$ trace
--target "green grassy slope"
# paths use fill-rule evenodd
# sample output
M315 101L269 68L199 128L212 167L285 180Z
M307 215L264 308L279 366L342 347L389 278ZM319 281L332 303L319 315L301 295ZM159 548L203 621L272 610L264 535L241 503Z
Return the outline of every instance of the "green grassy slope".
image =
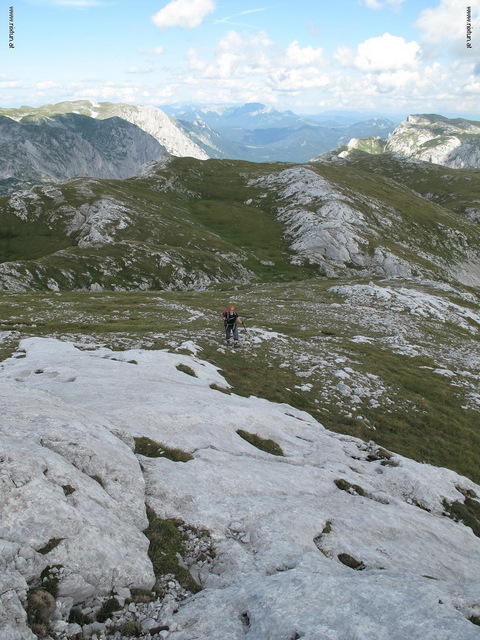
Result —
M41 187L0 200L0 282L12 272L19 289L35 288L82 289L94 285L109 289L168 289L201 288L252 281L290 281L323 275L322 267L305 260L300 264L292 264L291 240L285 236L285 226L277 217L283 206L296 206L281 194L281 185L260 186L251 183L262 176L277 174L295 165L277 163L260 165L241 161L215 160L202 161L177 157L166 166L159 166L148 176L124 180L77 179L64 185ZM312 163L307 169L327 180L366 220L358 229L359 236L366 244L366 261L381 246L413 266L413 271L443 277L446 267L462 259L466 251L478 249L476 225L468 220L461 220L448 209L419 196L410 187L399 184L367 167ZM300 208L314 211L329 200L327 196Z
M364 153L357 153L350 156L347 161L348 165L362 170L387 177L413 190L417 193L457 213L463 213L467 207L480 208L480 169L453 169L434 164L419 161L409 162L389 153L385 153L377 156Z

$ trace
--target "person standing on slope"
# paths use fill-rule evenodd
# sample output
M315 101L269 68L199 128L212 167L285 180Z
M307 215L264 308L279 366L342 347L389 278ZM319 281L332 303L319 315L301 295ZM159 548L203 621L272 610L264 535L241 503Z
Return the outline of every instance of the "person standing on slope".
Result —
M236 307L233 305L229 305L223 313L222 316L223 317L226 334L226 342L229 346L231 337L233 334L234 347L237 347L239 342L238 327L238 323L242 324L242 326L245 326L243 320L236 312Z

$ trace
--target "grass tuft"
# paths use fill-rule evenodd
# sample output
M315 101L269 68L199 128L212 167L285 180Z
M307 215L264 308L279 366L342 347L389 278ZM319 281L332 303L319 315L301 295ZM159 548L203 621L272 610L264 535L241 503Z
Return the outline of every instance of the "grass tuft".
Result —
M82 612L80 608L74 606L70 611L68 622L78 624L81 626L89 624L93 622L92 618Z
M129 637L140 637L142 634L142 627L139 621L135 620L131 620L124 623L120 626L118 630L119 630L122 636Z
M28 592L26 607L28 625L32 628L37 627L37 635L43 638L46 634L50 620L55 610L56 606L55 597L50 593L43 589L35 589Z
M457 522L461 522L465 525L471 528L473 532L476 536L480 537L480 503L470 497L466 497L464 503L457 501L450 503L446 500L443 501L444 508L450 518Z
M184 373L193 377L197 377L196 373L195 372L192 368L187 365L180 363L180 364L176 366L176 369Z
M186 552L185 544L186 538L185 533L179 528L182 523L178 520L158 518L153 509L147 506L148 528L143 532L150 541L148 554L153 566L155 576L159 581L164 575L173 574L181 586L192 593L197 593L201 588L187 569L180 565L179 560Z
M110 619L112 613L121 609L121 607L117 599L113 597L111 597L103 603L101 607L98 611L96 615L96 620L99 622L105 622L109 617Z
M231 390L225 387L217 385L218 384L213 383L209 385L211 389L219 391L225 394L229 395L231 394Z
M63 568L63 565L57 564L59 565L54 565L48 566L41 572L40 577L42 584L41 588L51 594L55 599L58 595L58 590L59 582L58 571Z
M261 437L257 434L250 433L240 429L239 428L236 432L239 436L258 449L276 456L284 456L284 453L280 446L274 441L271 439L265 439Z
M95 474L89 476L104 488L104 483L102 479L99 475Z
M338 489L351 493L354 493L364 497L368 497L365 491L360 485L353 484L344 479L335 479L334 482Z
M47 554L60 544L60 542L65 538L51 538L44 547L41 548L37 550L37 552L43 555Z
M195 458L189 453L177 448L172 448L146 437L134 437L135 446L134 453L153 458L160 457L164 457L176 462L187 462Z
M341 563L355 570L365 570L365 567L364 563L356 559L352 556L346 553L342 553L337 555L337 557Z

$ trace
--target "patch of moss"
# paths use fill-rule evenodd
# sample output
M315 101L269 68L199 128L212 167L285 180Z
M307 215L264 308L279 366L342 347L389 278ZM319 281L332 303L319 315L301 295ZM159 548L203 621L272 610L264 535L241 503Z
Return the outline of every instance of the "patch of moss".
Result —
M146 507L149 526L144 532L150 542L148 552L149 557L152 563L155 576L159 579L168 574L173 574L181 586L193 593L196 593L202 589L193 578L188 570L179 564L178 554L181 558L186 553L185 544L186 537L184 532L180 530L181 521L170 519L164 519L158 518L152 508Z
M337 557L341 563L355 570L365 570L365 567L364 563L356 559L352 556L346 553L342 553L337 555Z
M164 457L176 462L187 462L193 459L193 456L189 453L177 448L172 448L146 437L134 437L135 446L134 453L154 458L157 457Z
M176 366L176 369L180 371L193 377L197 377L196 373L195 372L192 368L187 365L180 363L180 364Z
M281 448L276 442L271 439L265 439L261 437L257 434L250 433L239 428L236 432L239 436L258 449L276 456L284 456L283 450Z
M37 550L37 552L43 555L47 554L60 544L60 542L64 539L62 538L51 538L44 547L41 548Z
M353 484L344 479L337 479L333 481L337 487L342 490L351 493L353 492L361 496L368 497L365 491L360 485Z
M71 495L76 489L70 485L63 485L62 488L64 492L65 496Z
M480 626L480 616L472 616L468 618L469 620L469 621L478 626Z
M466 497L464 503L457 501L450 503L446 500L443 501L444 508L450 518L457 522L461 522L472 529L473 533L480 538L480 502L477 501L469 497Z
M111 618L112 613L121 609L121 607L118 601L115 597L111 597L102 604L101 608L97 611L96 618L97 622L105 622L109 618Z

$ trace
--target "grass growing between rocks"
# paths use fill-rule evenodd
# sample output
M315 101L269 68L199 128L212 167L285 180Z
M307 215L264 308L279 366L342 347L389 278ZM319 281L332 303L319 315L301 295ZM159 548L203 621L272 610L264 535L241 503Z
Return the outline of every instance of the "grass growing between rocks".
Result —
M410 317L403 312L391 314L391 324L372 324L370 316L360 319L336 292L327 291L334 284L343 284L332 279L291 284L278 283L243 286L236 290L193 292L81 292L6 294L0 295L0 330L10 330L10 335L0 344L4 357L13 354L19 339L30 335L51 336L102 344L121 350L132 347L172 349L171 342L193 339L201 349L199 356L217 366L231 387L228 392L248 397L252 395L305 410L329 429L376 442L381 446L416 460L450 468L480 482L480 430L478 426L478 412L465 408L462 389L432 370L440 364L433 351L433 346L453 344L457 350L475 350L475 337L458 327ZM305 367L342 356L360 374L373 373L392 391L393 404L374 407L363 404L357 406L357 413L348 413L349 400L334 395L323 364L309 377L301 379L296 375L295 360L306 359ZM247 318L248 333L241 333L242 347L234 353L222 349L223 328L219 317L225 301L233 301ZM390 336L405 319L414 325L419 343L428 347L429 354L413 357L392 351L381 339L385 335ZM283 342L273 339L253 344L253 326L278 332L284 336ZM372 344L353 342L351 338L358 334L368 337ZM314 383L312 391L306 392L296 387L306 381ZM317 319L314 326L307 320L312 309ZM192 317L186 327L184 317ZM378 312L374 305L371 314Z
M60 544L61 541L62 543L63 538L51 538L44 547L41 548L37 550L37 552L43 555L47 554Z
M358 560L352 556L346 553L340 553L337 557L340 562L346 566L352 569L357 570L364 570L365 568L364 563Z
M116 598L112 597L104 602L101 607L98 611L96 615L96 620L99 622L105 622L109 617L110 619L112 615L115 611L119 611L122 607Z
M188 571L179 562L178 556L183 557L186 552L185 544L186 538L184 533L179 529L180 521L169 519L160 519L151 508L147 506L148 528L143 532L150 542L148 554L153 566L154 574L158 580L167 575L173 575L181 586L192 593L196 593L202 589Z
M465 499L464 503L457 501L449 503L445 499L444 504L445 510L450 518L457 522L461 522L472 529L473 533L480 538L480 502L467 496Z
M196 373L195 372L192 368L182 363L178 365L177 364L176 369L184 373L193 377L197 377Z
M151 439L146 437L134 437L135 446L134 453L144 455L144 456L153 458L158 457L165 457L175 462L187 462L193 459L193 456L189 453L177 448L172 448L162 444L158 443Z
M41 589L46 591L51 594L56 599L58 595L59 583L59 579L58 575L59 571L64 567L58 564L45 567L40 575L41 585Z
M281 448L276 442L271 439L265 439L255 434L239 429L236 432L240 437L258 449L276 456L284 456L283 450Z
M365 491L361 486L351 483L344 479L337 479L333 482L339 489L345 491L349 493L354 493L363 497L366 497L367 495Z
M50 622L56 607L55 597L47 591L42 589L34 589L28 592L26 606L27 622L32 631L37 637L42 638L47 637Z

